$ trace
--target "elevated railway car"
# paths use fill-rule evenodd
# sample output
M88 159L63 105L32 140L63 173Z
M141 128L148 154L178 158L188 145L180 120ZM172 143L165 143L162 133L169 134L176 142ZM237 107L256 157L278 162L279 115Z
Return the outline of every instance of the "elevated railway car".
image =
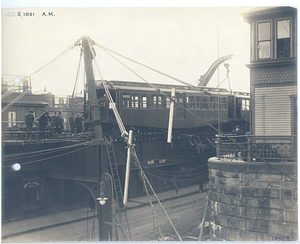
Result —
M226 89L222 88L202 87L196 87L177 85L155 84L151 85L140 82L116 81L106 81L115 104L110 104L101 81L96 81L97 96L100 113L100 118L105 131L113 132L109 129L116 121L112 109L112 105L116 107L125 126L129 128L133 128L137 131L156 131L167 130L169 117L171 90L174 87L176 91L173 128L175 132L191 132L196 133L204 130L211 125L217 128L219 120L223 131L231 131L235 125L241 123L246 124L250 117L249 103L249 93L241 92L230 92ZM89 117L88 101L85 101L85 117Z

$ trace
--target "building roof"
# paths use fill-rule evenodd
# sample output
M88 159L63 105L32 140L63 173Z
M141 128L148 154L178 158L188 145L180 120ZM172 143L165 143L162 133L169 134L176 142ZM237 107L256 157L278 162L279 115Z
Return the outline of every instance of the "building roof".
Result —
M270 7L257 7L250 10L240 14L244 17L245 21L250 22L248 21L256 18L256 17L264 15L280 13L285 12L292 11L296 12L297 10L296 8L288 6L274 6Z

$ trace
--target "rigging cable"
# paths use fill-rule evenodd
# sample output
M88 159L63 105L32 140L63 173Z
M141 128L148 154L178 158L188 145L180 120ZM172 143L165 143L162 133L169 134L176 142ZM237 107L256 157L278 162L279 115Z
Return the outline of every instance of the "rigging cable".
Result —
M205 120L192 112L179 103L180 102L175 101L176 105L177 105L196 117L217 132L221 135L226 136L220 129L220 121L218 118L218 129L216 128ZM139 75L124 64L119 60L114 57L114 56L110 54L113 58L117 60L135 74L143 80L152 87L155 87L160 93L164 95L168 98L171 99L171 98L157 87L151 83L148 82ZM298 181L281 170L275 167L262 158L260 158L264 163L278 172L279 172L295 182L297 182ZM126 57L111 50L99 45L100 44L94 44L97 46L101 48L101 49L105 49L114 53L131 61L139 64L145 67L148 67L140 63ZM228 138L228 139L237 144L243 149L246 150L251 153L250 150L234 140L235 139ZM219 119L220 106L218 106L218 117ZM149 67L148 68L157 72L157 71ZM219 88L218 90L218 98L219 98ZM179 80L175 78L174 78L177 82ZM173 78L174 77L168 76L169 78ZM162 72L158 72L160 73L164 75ZM218 99L218 103L219 103L219 99ZM219 71L219 66L218 69Z
M151 189L153 193L157 199L161 207L164 211L171 225L181 241L183 241L182 240L174 226L168 215L166 211L162 205L154 190L151 185L142 169L138 159L134 148L130 147L131 150L130 150L137 160L142 177L145 179ZM105 89L105 90L110 102L112 103L114 102L108 89L106 84L104 80L97 61L95 58L95 55L92 49L90 42L88 42L89 47L97 67L99 73L101 78L101 81ZM115 106L113 110L115 114L116 120L119 120L118 123L121 133L121 135L128 134L121 119L117 110Z
M23 97L32 90L29 87L27 90L22 93L3 108L2 107L2 112L6 111L9 107L10 107L16 102ZM55 71L59 67L58 65L62 65L60 64L55 64L53 65L57 65L58 67L55 67L55 69L52 67L51 68L55 70L50 70L44 77L38 79L41 79L33 85L33 87L37 85L50 74ZM67 61L65 60L60 60L57 62L62 62L60 63ZM75 55L73 54L74 55L68 58L69 59ZM42 73L37 76L37 77L41 75L42 75ZM43 71L44 73L47 71ZM65 55L64 59L66 57Z

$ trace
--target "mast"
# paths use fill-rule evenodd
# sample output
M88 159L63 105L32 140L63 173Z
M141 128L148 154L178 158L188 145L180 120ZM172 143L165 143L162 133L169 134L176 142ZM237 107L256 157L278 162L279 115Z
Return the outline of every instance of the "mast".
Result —
M83 37L82 42L83 51L84 55L84 60L86 76L86 80L88 89L88 98L91 111L91 119L95 136L95 139L102 139L103 137L102 128L100 119L100 115L97 98L95 81L93 69L92 65L92 61L93 57L91 52L90 45L91 39L88 37ZM95 54L94 48L93 50L94 54Z

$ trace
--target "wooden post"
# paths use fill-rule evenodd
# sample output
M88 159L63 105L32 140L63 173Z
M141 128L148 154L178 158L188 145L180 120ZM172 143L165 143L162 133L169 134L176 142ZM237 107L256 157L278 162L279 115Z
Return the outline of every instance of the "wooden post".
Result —
M130 170L131 152L131 148L130 148L132 144L133 132L131 129L129 132L128 144L127 153L126 173L125 176L124 195L123 203L126 207L128 196L128 190L129 182Z
M205 224L205 220L208 206L209 198L207 195L207 200L204 215L203 213L203 217L200 225L200 231L198 239L198 241L202 241L201 240L203 233L203 229Z
M173 124L174 110L174 106L175 92L175 88L172 88L171 94L170 109L169 118L168 133L167 142L170 143L171 143L172 139L172 130Z

